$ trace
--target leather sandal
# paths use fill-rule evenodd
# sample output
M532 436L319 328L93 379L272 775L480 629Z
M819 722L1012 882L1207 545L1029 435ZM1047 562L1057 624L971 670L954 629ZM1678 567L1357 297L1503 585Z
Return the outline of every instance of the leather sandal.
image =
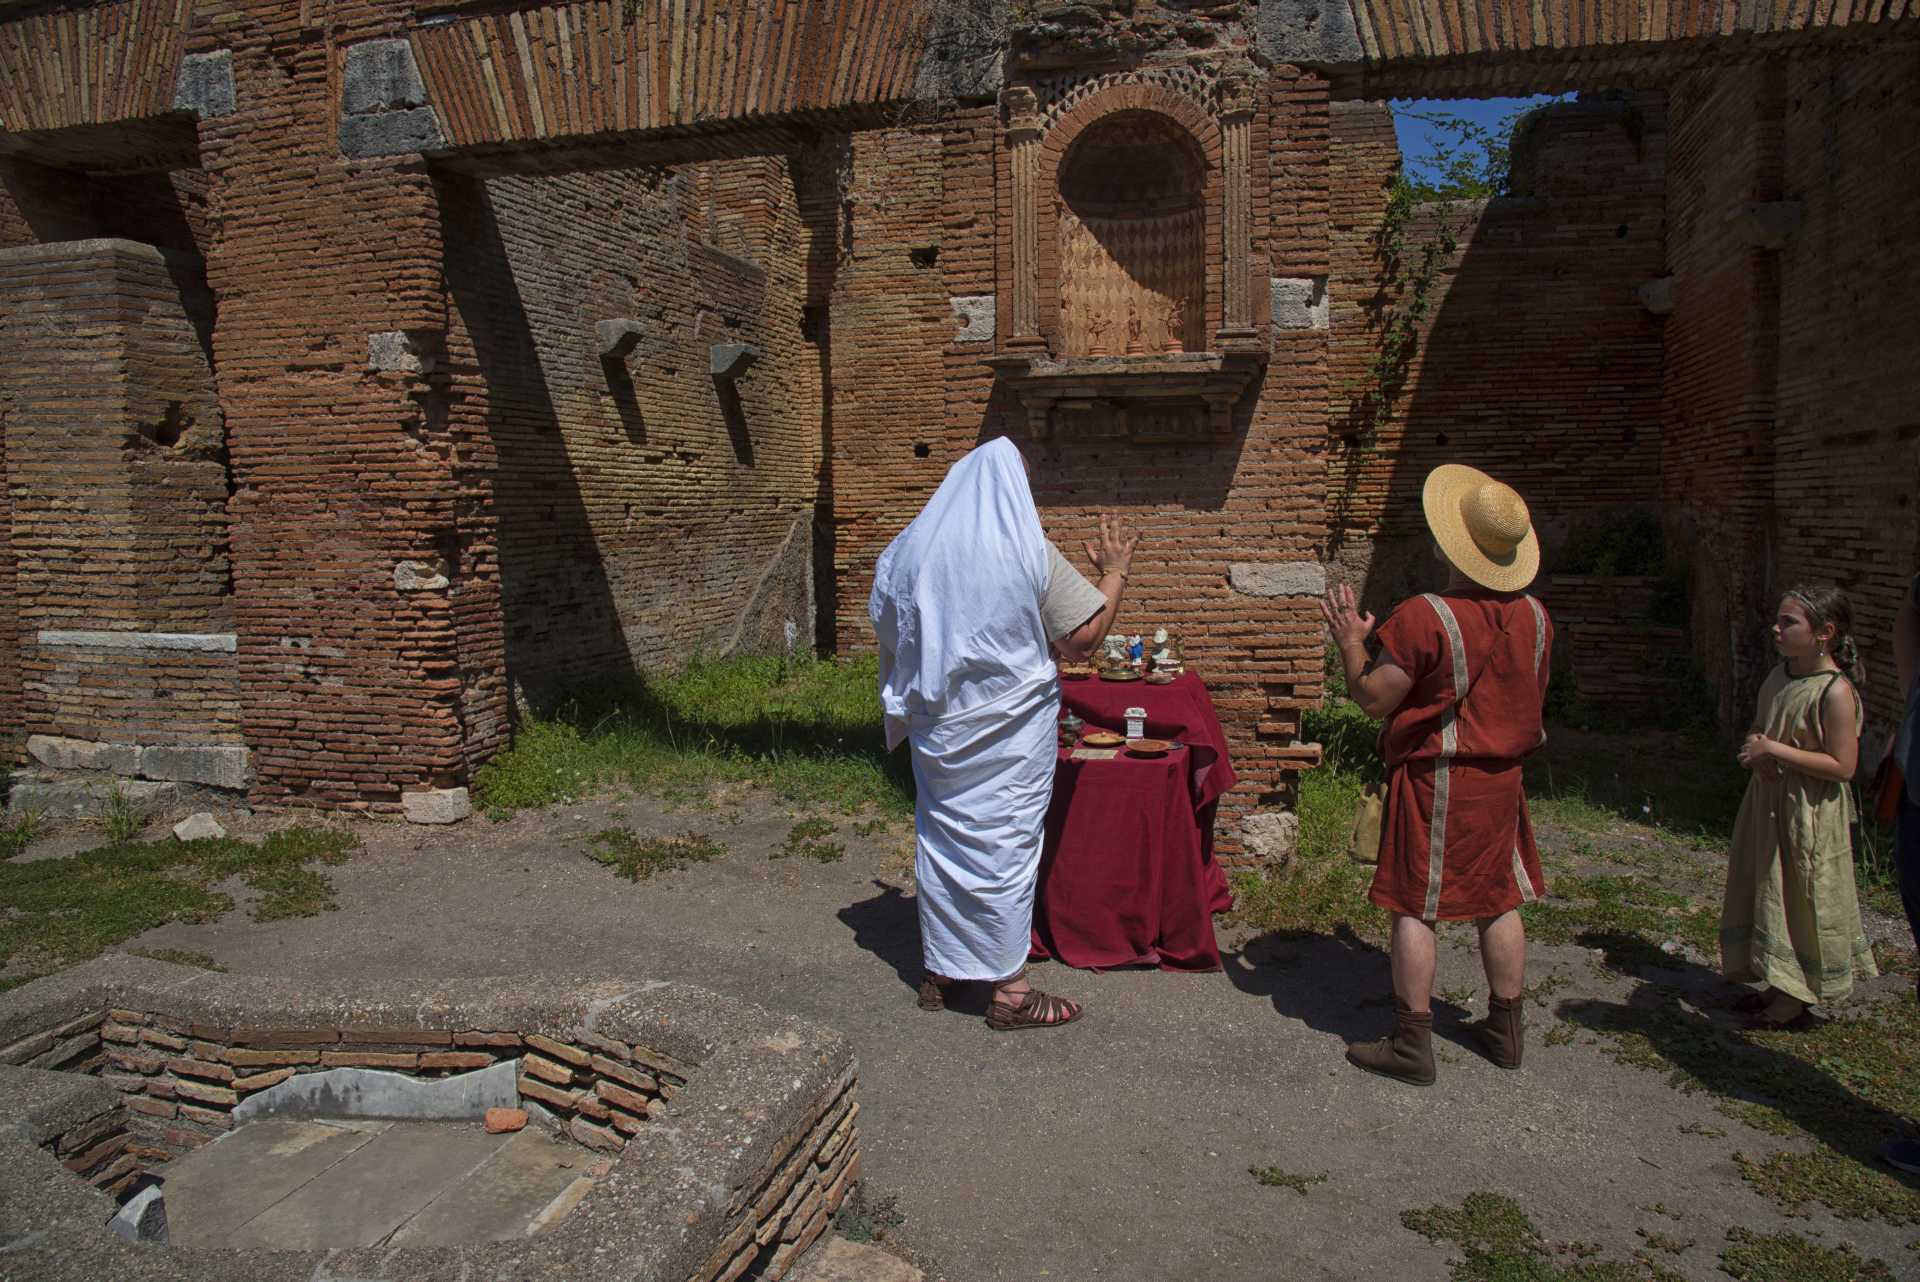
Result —
M986 1022L993 1031L1015 1031L1024 1029L1058 1027L1075 1021L1084 1013L1079 1004L1030 988L1015 1005L1000 1000L997 986L987 1007ZM1016 980L1027 974L1024 968L1011 979Z
M1772 1002L1772 993L1770 989L1745 993L1732 1002L1730 1009L1735 1012L1743 1014L1752 1014L1764 1011Z
M917 996L917 1004L920 1009L928 1011L943 1011L946 1005L946 990L954 981L948 978L927 973L919 986Z

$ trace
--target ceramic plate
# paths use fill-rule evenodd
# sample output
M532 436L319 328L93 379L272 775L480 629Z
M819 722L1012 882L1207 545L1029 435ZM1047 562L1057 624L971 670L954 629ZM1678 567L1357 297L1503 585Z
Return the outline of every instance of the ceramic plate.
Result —
M1156 739L1143 738L1126 741L1126 750L1131 755L1146 757L1156 757L1166 755L1174 745L1171 741Z
M1118 747L1126 742L1124 736L1112 732L1095 730L1087 732L1082 739L1083 744L1094 747Z

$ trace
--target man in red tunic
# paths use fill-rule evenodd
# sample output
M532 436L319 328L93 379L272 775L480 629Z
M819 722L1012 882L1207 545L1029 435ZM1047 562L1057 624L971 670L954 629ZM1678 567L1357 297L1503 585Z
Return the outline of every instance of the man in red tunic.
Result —
M1539 550L1526 505L1514 490L1471 468L1446 464L1429 475L1422 494L1426 520L1450 576L1446 590L1403 601L1378 631L1379 655L1370 660L1366 646L1375 618L1358 612L1351 588L1336 588L1322 606L1353 697L1370 716L1385 719L1379 742L1389 778L1377 870L1369 898L1393 914L1391 961L1397 1008L1396 1031L1380 1041L1350 1046L1346 1058L1360 1068L1416 1084L1434 1082L1430 1001L1435 968L1435 920L1476 921L1490 993L1489 1015L1471 1028L1489 1059L1515 1070L1521 1063L1525 940L1518 907L1546 893L1522 786L1521 761L1543 743L1542 707L1549 676L1552 625L1541 604L1523 591L1538 571Z

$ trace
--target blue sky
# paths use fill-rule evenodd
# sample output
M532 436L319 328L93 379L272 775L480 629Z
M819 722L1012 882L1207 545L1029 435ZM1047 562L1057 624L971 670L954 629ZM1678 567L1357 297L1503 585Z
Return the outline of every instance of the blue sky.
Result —
M1406 160L1410 176L1420 176L1419 159L1429 153L1435 128L1425 122L1408 119L1404 111L1442 113L1465 118L1491 128L1517 109L1555 100L1565 95L1538 95L1522 98L1395 100L1391 104L1395 111L1396 131L1401 151Z

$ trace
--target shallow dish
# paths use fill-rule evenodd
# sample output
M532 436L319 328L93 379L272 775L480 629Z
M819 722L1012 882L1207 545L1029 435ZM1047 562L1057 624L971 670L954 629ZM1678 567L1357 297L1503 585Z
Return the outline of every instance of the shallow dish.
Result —
M1101 680L1120 682L1141 680L1140 674L1130 669L1119 669L1117 670L1101 670L1098 674Z
M1177 673L1156 671L1145 675L1143 679L1149 684L1162 685L1170 684L1177 679Z
M1174 745L1171 741L1158 739L1142 738L1126 741L1126 751L1131 755L1143 757L1157 757L1166 755Z
M1093 677L1095 670L1089 665L1069 665L1058 665L1059 676L1066 680L1083 680Z
M1096 730L1087 732L1082 738L1082 742L1088 746L1097 747L1119 747L1127 742L1124 736L1113 732Z

